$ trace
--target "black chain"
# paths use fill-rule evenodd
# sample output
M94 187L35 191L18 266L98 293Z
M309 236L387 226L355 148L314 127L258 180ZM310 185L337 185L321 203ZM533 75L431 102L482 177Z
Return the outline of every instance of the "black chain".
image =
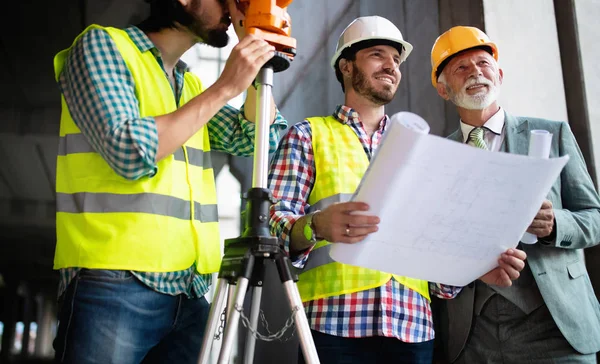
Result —
M267 322L263 312L261 309L261 320L267 331L268 335L261 334L258 329L252 328L249 319L244 315L243 311L243 307L236 305L235 308L240 314L242 323L244 327L248 329L252 334L255 339L269 342L277 340L284 342L288 341L292 336L293 338L295 332L295 328L291 335L284 340L282 340L283 336L289 328L293 326L295 321L294 316L299 309L298 305L293 309L290 316L286 321L285 325L277 332L273 334L269 331Z

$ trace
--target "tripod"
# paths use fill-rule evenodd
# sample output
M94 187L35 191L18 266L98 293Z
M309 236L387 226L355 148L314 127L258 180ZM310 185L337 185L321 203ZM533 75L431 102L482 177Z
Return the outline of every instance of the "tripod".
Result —
M296 283L299 278L289 270L291 264L285 252L278 244L278 239L270 234L269 225L269 208L275 201L267 185L268 146L271 93L274 73L288 68L290 61L284 53L276 52L275 56L259 71L255 81L257 92L257 114L252 187L246 195L247 201L244 223L244 231L240 237L225 240L225 252L219 273L216 293L210 311L199 360L199 364L208 364L213 336L219 326L221 315L226 306L226 296L232 285L236 286L234 295L227 313L223 342L218 359L218 364L228 364L236 335L246 293L249 286L253 287L250 321L251 328L255 329L257 325L264 278L265 263L271 260L275 263L289 303L299 336L301 346L306 362L311 364L320 363ZM245 353L245 363L253 362L255 340L252 335L248 335Z

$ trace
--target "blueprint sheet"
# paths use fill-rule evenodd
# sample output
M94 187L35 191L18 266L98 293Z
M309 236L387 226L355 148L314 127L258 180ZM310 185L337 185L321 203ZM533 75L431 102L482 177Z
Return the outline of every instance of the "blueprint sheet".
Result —
M332 244L330 256L339 262L449 285L464 286L496 267L500 254L509 248L515 247L533 219L554 182L568 161L568 156L547 159L487 151L429 134L427 126L412 127L395 116L391 123L378 150L353 197L354 201L367 202L370 206L369 213L380 217L379 231L370 235L362 242L355 244ZM421 119L414 114L402 113L406 117Z

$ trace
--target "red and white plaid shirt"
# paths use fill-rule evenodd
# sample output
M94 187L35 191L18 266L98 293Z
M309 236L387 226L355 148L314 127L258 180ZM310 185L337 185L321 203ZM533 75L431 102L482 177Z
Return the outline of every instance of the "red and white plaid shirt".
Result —
M330 335L355 338L374 336L394 337L404 342L413 343L428 341L434 338L433 322L429 301L418 293L404 286L392 278L382 286L358 292L319 299L305 303L305 308L311 328ZM288 250L291 230L296 220L305 215L309 206L307 202L315 181L315 165L310 124L306 120L293 126L282 140L274 156L269 176L269 186L278 202L271 208L271 232L283 240ZM386 115L380 122L379 127L370 138L367 134L357 112L347 106L339 105L333 115L342 123L349 125L356 133L369 160L379 144L389 119ZM447 299L454 298L460 291L461 287L456 287L430 283L430 293L439 297ZM293 264L299 268L303 267L310 253L310 249L293 258Z

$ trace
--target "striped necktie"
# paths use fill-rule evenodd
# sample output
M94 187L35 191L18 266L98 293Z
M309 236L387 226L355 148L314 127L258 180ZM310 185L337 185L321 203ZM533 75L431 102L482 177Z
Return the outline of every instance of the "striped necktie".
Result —
M484 128L480 127L479 127L472 129L472 130L469 135L467 142L469 145L482 149L488 149L488 147L484 139Z

